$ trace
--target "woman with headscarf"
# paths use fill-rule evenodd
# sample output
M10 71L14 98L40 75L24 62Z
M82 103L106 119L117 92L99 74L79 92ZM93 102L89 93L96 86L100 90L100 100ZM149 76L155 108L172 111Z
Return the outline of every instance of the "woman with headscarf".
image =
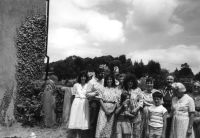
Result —
M197 81L193 83L193 91L191 95L191 96L193 99L195 103L195 113L193 123L194 121L193 125L195 136L195 138L200 138L200 82L198 81Z
M193 119L195 111L195 106L194 101L187 93L186 95L186 90L185 86L181 83L175 83L171 86L173 86L173 89L175 97L172 98L172 113L173 117L171 130L170 137L173 138L194 138L193 127Z
M133 137L136 138L140 138L141 136L142 131L141 128L142 117L141 114L141 110L143 106L143 97L141 89L138 87L138 83L136 77L132 74L128 74L125 78L124 82L124 86L125 92L128 92L126 93L130 94L131 110L131 114L133 114L135 116L132 120L131 118L131 123L133 131Z

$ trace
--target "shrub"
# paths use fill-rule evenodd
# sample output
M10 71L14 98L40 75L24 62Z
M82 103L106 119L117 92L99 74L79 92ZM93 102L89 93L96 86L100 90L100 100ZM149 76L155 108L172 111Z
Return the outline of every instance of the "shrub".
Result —
M17 30L16 44L17 56L16 74L17 86L17 90L15 106L15 115L16 119L24 124L26 124L33 125L37 123L37 117L40 116L41 105L40 102L41 101L40 97L40 93L43 89L38 90L34 88L34 82L37 80L41 79L44 71L44 60L46 51L45 42L47 34L46 27L46 20L45 16L39 15L31 15L33 16L28 16L25 20Z

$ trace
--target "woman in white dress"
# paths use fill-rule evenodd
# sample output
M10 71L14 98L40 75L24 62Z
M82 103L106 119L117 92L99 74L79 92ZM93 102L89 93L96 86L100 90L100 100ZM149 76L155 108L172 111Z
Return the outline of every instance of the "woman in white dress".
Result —
M89 103L87 98L86 98L88 83L88 77L86 72L81 72L81 73L78 78L78 83L74 84L73 91L74 96L75 94L75 98L72 104L70 115L68 128L71 129L75 130L76 136L76 138L82 137L81 136L81 134L82 130L86 130L89 129Z

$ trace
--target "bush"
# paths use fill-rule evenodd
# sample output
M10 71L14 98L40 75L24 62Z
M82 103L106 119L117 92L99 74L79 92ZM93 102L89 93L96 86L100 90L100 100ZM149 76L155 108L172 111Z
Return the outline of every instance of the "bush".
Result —
M17 30L16 46L17 54L16 78L17 82L17 90L15 108L15 115L16 119L24 124L26 124L33 125L37 123L37 117L40 116L41 105L40 102L41 101L39 92L40 93L42 91L42 87L38 90L34 88L34 82L37 80L41 79L44 71L44 61L46 50L45 44L45 40L47 35L46 26L46 20L45 16L38 15L34 15L26 18L24 22L22 24Z

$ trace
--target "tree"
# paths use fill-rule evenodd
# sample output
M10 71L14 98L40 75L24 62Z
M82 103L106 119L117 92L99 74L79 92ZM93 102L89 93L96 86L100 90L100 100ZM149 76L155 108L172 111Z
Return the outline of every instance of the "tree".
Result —
M147 67L146 65L147 71L149 75L160 74L161 70L160 63L158 62L156 62L152 60L150 60L147 65Z
M181 69L179 71L179 77L193 77L194 75L190 67L187 63L183 63L185 64L181 64Z
M119 61L120 60L122 64L126 63L126 56L124 55L120 55L119 57Z
M198 72L195 76L195 80L196 80L200 81L200 72Z

